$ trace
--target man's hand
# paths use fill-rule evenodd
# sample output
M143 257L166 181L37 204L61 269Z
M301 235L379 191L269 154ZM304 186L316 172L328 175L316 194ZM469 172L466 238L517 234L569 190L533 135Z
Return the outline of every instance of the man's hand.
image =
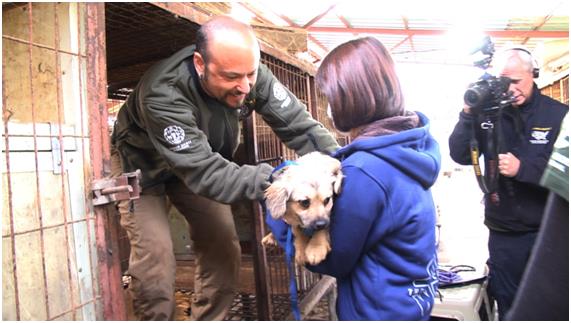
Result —
M507 177L514 177L518 173L520 166L520 160L511 153L509 152L506 154L498 154L499 160L498 166L500 174L501 174Z
M471 114L471 109L468 105L464 104L463 108L463 112L467 114Z

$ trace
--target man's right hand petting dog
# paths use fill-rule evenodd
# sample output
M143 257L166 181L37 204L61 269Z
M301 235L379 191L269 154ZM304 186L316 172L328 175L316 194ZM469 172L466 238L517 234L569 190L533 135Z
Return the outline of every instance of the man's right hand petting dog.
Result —
M307 263L315 265L324 260L330 249L329 225L334 196L340 192L343 176L341 169L341 163L336 159L318 152L313 152L300 157L295 163L285 167L276 175L272 184L265 192L267 208L273 218L278 219L282 218L286 223L292 227L292 231L296 253L295 258L297 264L302 265ZM276 245L275 236L271 233L263 238L262 243L267 246Z

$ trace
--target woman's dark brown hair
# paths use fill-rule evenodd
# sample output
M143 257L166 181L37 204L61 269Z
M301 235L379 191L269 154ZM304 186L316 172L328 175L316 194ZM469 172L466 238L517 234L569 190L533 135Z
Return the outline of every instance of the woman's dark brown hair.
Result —
M316 74L316 81L321 90L325 94L330 106L334 124L338 130L347 132L354 128L365 125L377 120L404 114L404 102L400 84L394 68L394 63L389 53L380 41L371 37L367 37L349 41L340 45L331 51L322 62Z

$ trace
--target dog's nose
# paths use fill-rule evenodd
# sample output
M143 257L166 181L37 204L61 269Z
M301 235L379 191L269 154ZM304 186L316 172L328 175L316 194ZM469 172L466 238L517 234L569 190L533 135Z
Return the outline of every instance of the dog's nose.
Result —
M329 225L329 221L325 219L319 219L314 222L312 226L314 230L319 230L325 228Z

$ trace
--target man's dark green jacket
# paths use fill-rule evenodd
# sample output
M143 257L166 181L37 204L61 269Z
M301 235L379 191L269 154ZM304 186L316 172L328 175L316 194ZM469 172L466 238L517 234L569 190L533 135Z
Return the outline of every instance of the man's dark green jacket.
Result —
M118 113L111 141L120 153L124 173L142 170L142 189L162 183L175 176L182 180L192 192L227 204L242 199L261 199L268 184L267 180L273 168L267 164L239 166L228 160L234 153L239 143L240 134L239 119L239 109L232 109L227 107L205 94L199 84L192 62L195 46L189 46L151 67L145 74ZM286 145L300 155L316 150L331 154L339 147L330 132L310 116L305 105L280 83L265 65L260 64L256 83L246 99L247 104L257 112Z

